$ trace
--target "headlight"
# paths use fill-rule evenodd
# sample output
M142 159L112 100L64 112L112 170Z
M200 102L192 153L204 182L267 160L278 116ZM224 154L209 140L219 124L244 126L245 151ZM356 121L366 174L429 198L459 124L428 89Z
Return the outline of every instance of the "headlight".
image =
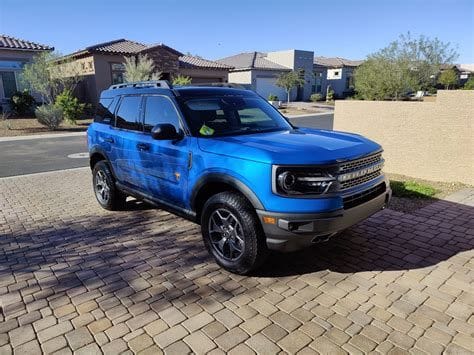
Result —
M328 192L333 184L336 180L330 171L317 168L291 167L274 167L274 192L286 195L315 194L323 194Z

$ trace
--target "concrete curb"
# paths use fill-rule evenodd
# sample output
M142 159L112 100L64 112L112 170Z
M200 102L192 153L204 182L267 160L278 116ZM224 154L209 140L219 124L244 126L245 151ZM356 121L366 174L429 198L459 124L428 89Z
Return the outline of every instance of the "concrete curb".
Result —
M67 169L53 170L42 172L27 174L17 175L4 177L0 177L0 180L11 179L13 179L21 177L29 177L38 176L56 173L61 172L65 172L78 170L89 169L90 171L90 167L85 167L71 168Z
M16 141L27 140L40 139L57 138L70 137L81 136L85 136L87 132L75 132L71 133L67 133L47 134L43 134L27 136L0 137L0 142Z

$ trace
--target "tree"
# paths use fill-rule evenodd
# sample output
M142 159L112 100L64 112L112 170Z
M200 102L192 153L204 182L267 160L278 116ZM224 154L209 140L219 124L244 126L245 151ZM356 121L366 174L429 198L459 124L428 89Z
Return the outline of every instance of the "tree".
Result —
M439 77L438 82L444 86L446 90L449 90L450 86L452 87L455 86L458 82L458 76L455 70L451 68L446 70L442 71Z
M162 72L155 72L155 66L153 60L145 54L132 57L125 57L125 67L124 78L125 82L147 81L150 80L158 80L161 76Z
M34 56L31 62L26 63L20 76L20 83L32 92L41 96L43 103L52 104L55 100L56 96L60 93L65 90L73 91L80 79L80 71L77 63L70 60L60 60L61 55L57 53L43 52Z
M181 86L183 86L191 84L192 80L189 76L179 75L174 78L173 77L172 85Z
M359 98L371 100L399 99L410 91L421 90L426 90L435 84L435 80L442 64L448 64L457 58L458 54L452 47L450 43L443 42L436 38L432 39L424 36L413 38L407 33L381 50L368 56L367 60L357 69L354 76L356 93Z
M468 80L465 83L463 87L464 90L474 90L474 76L470 76Z
M78 63L68 59L61 59L60 53L43 52L34 56L31 62L26 63L20 76L20 84L33 93L40 95L42 103L53 104L56 96L65 90L73 91L81 79Z
M290 102L290 93L293 88L304 85L304 79L300 77L299 73L295 71L291 71L284 73L280 74L276 83L277 86L284 88L287 94L287 102Z

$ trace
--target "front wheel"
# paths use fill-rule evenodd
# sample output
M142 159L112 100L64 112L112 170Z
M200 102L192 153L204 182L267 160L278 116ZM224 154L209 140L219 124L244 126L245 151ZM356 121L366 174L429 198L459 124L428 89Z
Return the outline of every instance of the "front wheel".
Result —
M201 227L204 243L209 252L212 254L218 264L224 268L234 273L241 274L247 274L256 269L264 262L268 252L263 232L259 221L254 209L250 204L242 195L232 192L222 192L213 196L205 203L201 218Z
M100 161L93 167L93 183L94 193L98 202L104 209L111 210L120 210L124 208L126 200L126 196L115 187L115 180L112 174L109 166L106 161Z

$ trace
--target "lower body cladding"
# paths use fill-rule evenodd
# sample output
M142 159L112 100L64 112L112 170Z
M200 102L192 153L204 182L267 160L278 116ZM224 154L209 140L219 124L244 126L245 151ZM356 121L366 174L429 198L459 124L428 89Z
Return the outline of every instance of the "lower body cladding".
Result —
M387 206L391 197L391 189L384 183L373 189L370 195L368 193L362 203L355 205L353 199L344 202L345 208L327 213L274 213L263 210L256 210L261 221L266 237L267 245L269 249L278 251L289 252L305 248L313 244L326 241L333 235L356 224L383 209Z

